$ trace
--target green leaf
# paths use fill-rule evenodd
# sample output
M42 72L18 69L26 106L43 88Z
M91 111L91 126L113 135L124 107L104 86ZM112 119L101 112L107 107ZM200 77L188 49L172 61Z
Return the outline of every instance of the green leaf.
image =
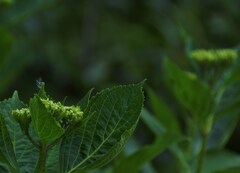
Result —
M45 142L53 141L61 136L64 132L64 130L60 125L54 118L49 111L48 111L40 100L39 96L37 95L32 99L30 101L30 110L33 124L35 131L41 140Z
M212 95L211 91L206 84L199 80L194 74L182 71L181 69L174 64L168 59L165 59L165 66L166 74L165 76L169 87L179 103L189 111L190 111L194 118L201 122L203 124L205 124L208 117L213 113L215 106L215 102Z
M94 97L91 98L87 108L84 112L84 118L88 119L83 125L76 129L74 133L64 138L61 145L60 166L59 173L68 173L76 171L92 169L102 166L112 160L122 149L127 140L131 135L137 124L142 107L144 98L142 90L143 81L142 83L136 85L120 86L110 89L106 89L99 93Z
M152 89L148 87L147 92L150 99L149 100L151 107L154 113L154 114L159 121L163 124L165 128L169 131L179 132L180 130L180 128L176 118L172 112L168 107L157 95Z
M18 165L14 151L12 143L6 126L2 114L1 116L1 112L0 115L0 152L3 154L1 154L8 162L8 166L11 168L18 170Z
M114 169L114 172L117 173L138 173L143 165L149 162L157 156L162 152L173 144L179 142L181 138L180 136L172 133L167 132L157 138L155 142L151 145L143 147L143 148L129 156L123 159L118 163Z
M20 172L25 173L30 173L34 172L34 169L36 165L38 157L38 152L37 150L23 133L18 123L13 116L12 117L11 111L15 109L19 109L25 107L25 106L19 99L17 92L15 92L11 98L2 102L0 102L0 112L3 116L8 131L12 142L14 151L20 170Z
M40 82L39 85L40 85L40 89L38 93L38 95L40 98L47 99L48 98L47 94L45 90L45 83L44 82Z

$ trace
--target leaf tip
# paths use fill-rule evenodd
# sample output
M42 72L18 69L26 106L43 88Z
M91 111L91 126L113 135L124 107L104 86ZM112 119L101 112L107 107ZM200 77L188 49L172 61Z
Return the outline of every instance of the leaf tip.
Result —
M142 86L146 83L147 79L146 78L142 80L142 81L138 84Z

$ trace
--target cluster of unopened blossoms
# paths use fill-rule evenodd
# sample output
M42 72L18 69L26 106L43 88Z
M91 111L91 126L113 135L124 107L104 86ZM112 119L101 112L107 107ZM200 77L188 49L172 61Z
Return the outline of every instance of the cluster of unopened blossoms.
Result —
M55 102L52 100L48 98L46 99L40 98L40 100L47 110L55 119L60 124L62 128L67 128L71 123L80 121L83 117L83 113L80 108L81 107L75 106L65 106L61 103L59 102ZM23 108L21 109L17 109L12 111L12 114L20 124L22 124L23 127L30 123L31 119L31 113L29 108Z

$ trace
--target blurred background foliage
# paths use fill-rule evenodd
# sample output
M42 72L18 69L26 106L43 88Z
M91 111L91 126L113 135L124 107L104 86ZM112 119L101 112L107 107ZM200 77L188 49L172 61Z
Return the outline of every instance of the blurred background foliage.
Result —
M162 59L166 56L173 58L178 64L185 64L184 58L191 49L198 48L238 48L240 37L238 33L240 29L240 1L235 0L231 1L223 0L216 1L212 0L137 0L85 0L77 1L70 0L66 1L60 0L0 0L0 99L9 98L14 90L18 90L22 99L27 100L37 89L35 81L40 78L47 84L47 88L53 97L57 99L63 99L67 94L69 102L77 102L92 86L97 90L117 84L135 83L147 78L148 85L160 95L166 103L168 103L175 112L178 107L171 102L171 97L162 77ZM134 138L126 147L126 153L131 153L141 146L152 143L155 138L148 126L141 120ZM170 153L166 152L152 161L156 169L168 172L165 168L174 163ZM227 145L231 150L240 152L238 138L240 129L238 125L230 141ZM147 109L149 104L148 97L146 101ZM239 99L234 106L239 105ZM146 170L151 169L147 165Z

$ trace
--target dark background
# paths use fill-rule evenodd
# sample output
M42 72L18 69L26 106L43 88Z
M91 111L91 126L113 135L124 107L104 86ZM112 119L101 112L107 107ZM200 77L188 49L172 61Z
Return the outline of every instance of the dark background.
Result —
M218 0L220 1L198 0L169 1L165 0L105 0L101 1L95 0L82 1L44 0L22 0L9 3L13 0L2 0L0 6L0 99L8 97L15 89L19 90L21 96L26 100L36 89L34 81L40 77L47 83L47 88L57 97L69 96L69 98L77 99L89 89L94 86L97 90L115 84L131 83L140 81L147 77L149 85L158 90L161 83L161 58L167 55L179 61L183 58L190 44L192 48L230 48L239 46L240 13L239 9L240 1Z
M166 56L173 58L177 63L184 63L184 58L189 50L196 48L238 48L240 38L240 1L236 0L181 0L101 0L25 0L0 0L0 100L11 96L14 90L18 90L21 98L25 101L37 91L36 80L40 78L46 83L47 90L53 98L62 100L67 94L68 102L75 103L90 89L94 87L96 91L117 84L137 83L147 77L147 85L151 86L160 95L165 97L166 88L163 83L161 65L162 59ZM141 122L137 134L141 143L147 143L153 139ZM234 150L238 150L234 141L228 145Z

